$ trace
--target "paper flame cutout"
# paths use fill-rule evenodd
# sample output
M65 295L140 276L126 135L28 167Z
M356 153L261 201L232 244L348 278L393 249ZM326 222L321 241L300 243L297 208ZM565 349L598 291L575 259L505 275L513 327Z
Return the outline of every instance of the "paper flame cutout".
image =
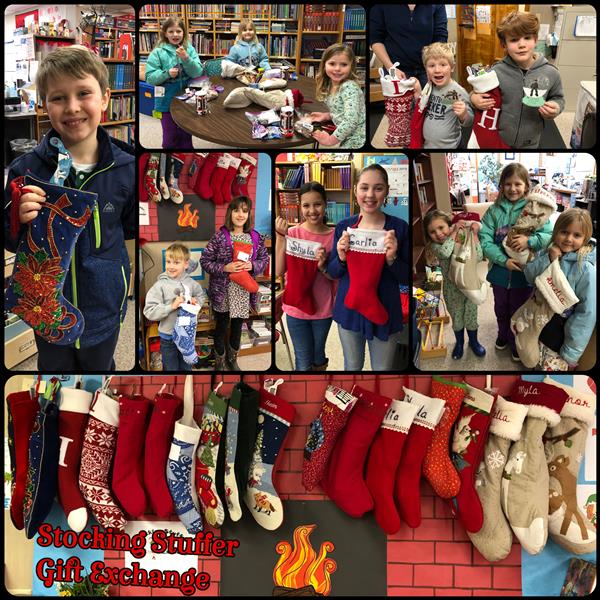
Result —
M326 557L327 553L336 549L333 543L329 541L322 542L318 556L308 538L317 525L302 525L296 528L293 535L294 548L286 541L280 541L276 547L276 552L281 555L274 569L273 576L274 583L279 586L296 589L311 585L317 593L328 595L331 590L331 574L337 570L337 564L335 560Z
M194 212L190 211L191 203L185 203L183 210L179 209L177 222L178 226L183 227L190 227L194 229L198 227L198 220L199 218L198 209L194 209Z

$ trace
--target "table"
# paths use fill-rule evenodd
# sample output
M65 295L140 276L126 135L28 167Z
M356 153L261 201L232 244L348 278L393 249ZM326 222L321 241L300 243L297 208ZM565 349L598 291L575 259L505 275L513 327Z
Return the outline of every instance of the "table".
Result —
M245 148L249 147L266 148L286 148L311 144L317 141L296 134L291 138L285 138L270 140L256 140L251 138L251 122L245 117L245 112L260 112L268 109L253 103L247 107L231 109L223 107L224 100L232 90L244 85L235 79L225 79L219 76L210 77L211 84L222 85L225 89L218 97L208 103L210 114L203 116L196 115L195 105L174 98L171 103L170 110L172 118L180 128L194 136L220 145ZM314 102L302 107L311 112L328 112L327 106L323 103L316 101L316 84L313 78L298 75L298 80L289 80L285 89L299 89L305 98Z

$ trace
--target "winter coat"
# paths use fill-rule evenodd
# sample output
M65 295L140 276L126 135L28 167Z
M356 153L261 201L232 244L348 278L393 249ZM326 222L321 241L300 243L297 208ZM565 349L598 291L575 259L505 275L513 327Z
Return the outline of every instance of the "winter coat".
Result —
M504 142L514 149L537 148L546 122L539 113L539 108L528 106L522 103L524 92L523 88L543 76L549 81L548 91L545 97L546 102L551 100L559 104L559 113L564 110L565 102L562 84L558 69L547 61L545 57L539 55L526 74L507 54L504 59L493 66L493 70L497 73L502 97L502 107L499 120L499 133Z
M98 193L97 206L81 233L74 248L74 269L70 268L64 281L63 296L82 312L85 320L85 330L75 344L77 349L96 345L113 335L125 317L130 275L130 262L124 240L136 238L135 157L133 147L111 137L102 127L98 127L99 159L93 173L81 186L82 190ZM14 178L28 173L42 181L49 181L57 168L57 149L48 143L51 137L60 137L52 128L36 148L14 160L9 167L7 182L11 182ZM19 242L10 237L10 189L8 185L5 189L5 204L4 220L5 232L5 249L15 253ZM65 182L65 187L78 188L70 175ZM18 237L18 241L27 233L27 226L21 226Z
M202 75L203 70L197 53L192 44L188 42L185 49L189 56L189 61L184 61L176 55L176 46L169 43L164 43L156 47L148 57L146 65L146 82L154 86L164 86L164 96L155 96L155 110L159 112L170 112L170 104L174 97L184 91L191 79ZM172 78L169 74L169 69L180 66L178 77Z
M225 265L233 261L233 248L228 230L223 225L218 232L213 236L202 253L200 262L202 267L210 276L208 295L213 305L222 305L226 296L230 279L228 274L222 270ZM264 243L263 237L258 234L258 244L253 244L253 250L251 258L253 269L251 273L254 277L261 275L268 265L269 255ZM250 305L254 310L257 305L257 294L253 292L250 296Z
M563 255L559 260L559 264L569 283L579 300L576 305L567 311L568 316L564 329L565 339L559 353L562 358L570 364L577 364L589 341L596 323L596 243L592 240L593 249L580 264L576 252L570 252ZM532 285L536 277L542 273L551 263L547 251L540 251L533 260L524 267L524 275Z
M502 245L502 241L510 229L515 223L527 201L523 198L513 203L503 198L488 208L482 220L482 226L478 236L485 257L489 260L491 267L486 279L491 283L508 289L528 287L530 285L521 271L510 271L505 265L508 257ZM542 250L549 245L552 233L552 226L549 220L544 226L536 231L529 237L528 246L534 251Z
M226 58L231 61L245 67L250 67L254 66L259 68L268 69L270 68L266 51L262 44L253 42L237 41L230 49L229 53Z
M160 334L164 334L169 338L172 334L177 316L177 309L172 310L172 303L177 296L184 295L184 290L183 285L187 286L190 292L191 296L197 300L199 305L203 305L206 301L206 294L202 287L191 277L186 273L177 279L171 277L166 273L161 273L158 277L147 293L143 313L150 320L159 322L158 330Z

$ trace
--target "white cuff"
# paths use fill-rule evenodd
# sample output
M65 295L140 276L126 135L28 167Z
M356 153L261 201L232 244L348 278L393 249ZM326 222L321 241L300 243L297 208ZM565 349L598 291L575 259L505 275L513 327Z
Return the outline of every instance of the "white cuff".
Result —
M119 420L119 405L118 401L99 391L98 390L96 399L90 411L90 415L94 417L100 421L118 428Z
M410 403L405 401L396 400L392 400L382 424L381 427L387 429L407 434L414 420L420 405Z
M439 422L443 414L445 405L445 401L441 399L429 397L410 389L403 387L405 393L405 397L404 401L414 404L418 406L417 412L414 418L414 423L433 430Z
M181 421L176 421L174 431L173 438L183 442L189 443L194 445L198 443L200 438L201 432L199 427L194 421L193 426L184 425Z
M513 441L519 440L524 420L528 412L528 406L508 401L499 395L493 409L492 420L490 426L490 433L502 438Z
M587 393L565 384L560 383L550 377L545 377L544 383L552 385L561 388L569 395L560 414L561 417L570 417L589 424L593 423L595 419L596 395L591 393Z
M60 412L65 411L83 414L88 414L89 412L93 397L92 393L82 389L70 388L61 388L61 393Z

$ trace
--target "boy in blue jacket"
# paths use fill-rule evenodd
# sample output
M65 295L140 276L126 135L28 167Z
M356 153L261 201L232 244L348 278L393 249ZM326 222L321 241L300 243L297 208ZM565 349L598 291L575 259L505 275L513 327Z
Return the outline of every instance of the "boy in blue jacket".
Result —
M48 342L39 335L35 336L38 353L38 370L52 372L114 370L113 356L122 322L125 316L130 274L130 264L124 239L134 239L136 231L135 208L135 159L133 147L110 137L99 124L108 105L110 94L107 68L100 59L82 45L56 49L41 62L36 79L37 91L53 127L35 149L14 160L10 165L5 193L5 248L14 253L47 199L42 187L27 185L16 198L11 182L27 174L47 183L58 171L60 142L73 160L63 186L93 192L98 195L92 217L88 220L76 242L62 292L65 299L81 312L85 321L83 332L73 345L60 345ZM11 219L18 219L18 223L11 224Z

